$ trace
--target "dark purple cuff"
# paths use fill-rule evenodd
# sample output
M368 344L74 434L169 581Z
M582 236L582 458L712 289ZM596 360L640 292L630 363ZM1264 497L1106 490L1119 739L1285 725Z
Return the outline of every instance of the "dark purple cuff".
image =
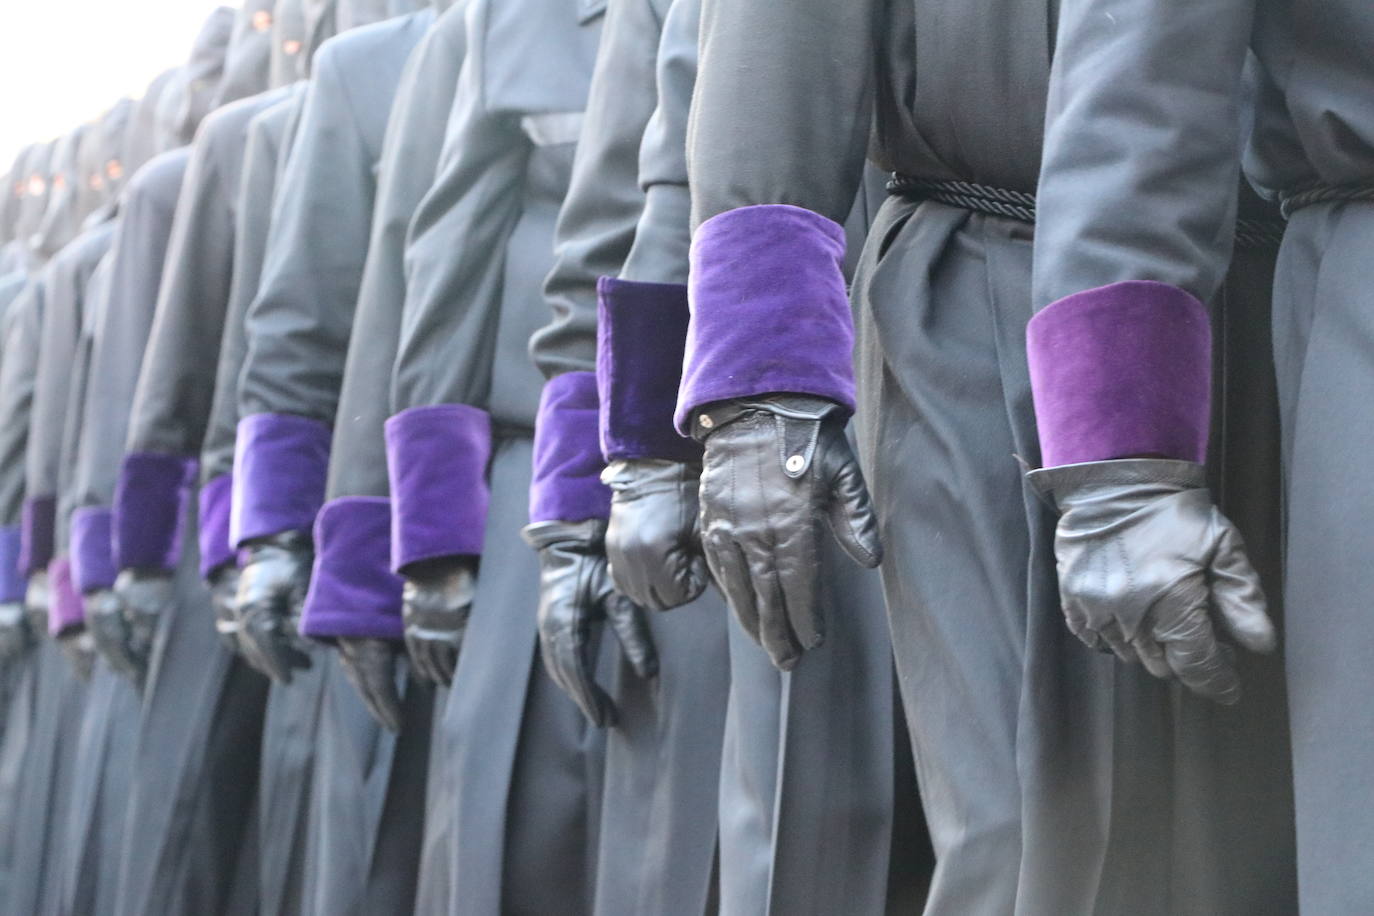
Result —
M47 495L27 499L23 502L21 513L21 543L18 562L20 571L25 577L47 566L51 561L54 551L56 508L56 496Z
M84 610L80 596L74 585L71 566L67 557L61 557L51 561L48 568L50 596L50 608L48 618L49 635L58 636L71 629L84 624Z
M389 480L393 503L391 567L398 572L419 561L450 556L478 556L482 551L489 498L486 474L492 449L490 417L483 411L463 404L412 407L388 419L385 428Z
M75 588L81 594L112 587L116 578L117 570L114 564L113 545L113 512L105 507L82 507L73 513L71 524L70 547L71 572Z
M1156 282L1135 281L1117 283L1068 296L1049 305L1032 318L1027 329L1028 359L1044 467L1137 456L1204 462L1209 428L1211 372L1211 335L1208 314L1199 301L1182 289Z
M197 465L193 458L158 453L131 453L124 459L116 488L113 512L113 538L114 560L117 568L175 570L180 556L180 530Z
M379 497L345 497L328 502L319 513L314 529L315 561L310 587L302 613L301 630L308 637L325 640L347 637L398 640L404 638L401 612L402 580L390 570L391 512L390 499Z
M851 412L854 408L853 319L842 270L846 238L842 226L809 210L786 205L762 205L727 211L704 222L695 233L691 249L691 316L682 383L675 417L676 428L686 436L694 409L721 400L783 392L812 395L833 400Z
M332 432L324 422L296 415L265 413L245 417L238 422L233 473L230 528L230 541L241 546L246 540L292 531L310 533L323 501Z
M636 282L604 277L598 283L599 304L598 325L597 382L600 404L600 440L605 460L648 458L678 461L701 460L701 445L678 434L672 422L681 380L684 351L690 316L686 285Z
M14 603L23 601L26 589L26 581L20 570L19 561L21 546L21 532L19 526L2 526L0 530L0 603Z
M530 491L530 522L557 521L572 522L609 517L611 490L599 480L605 465L598 439L599 403L596 374L589 372L571 372L551 378L544 386L536 422L533 453L533 475Z
M233 561L236 556L230 538L230 513L233 479L232 474L220 474L202 485L199 495L198 535L200 558L200 571L202 578L208 578L211 573Z

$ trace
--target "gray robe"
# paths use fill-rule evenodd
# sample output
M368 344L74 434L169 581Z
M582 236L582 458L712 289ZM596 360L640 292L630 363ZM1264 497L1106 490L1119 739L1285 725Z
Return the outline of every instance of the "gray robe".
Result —
M1264 700L1226 718L1147 676L1083 649L1065 628L1059 613L1048 512L1026 488L1014 454L1036 464L1038 451L1025 357L1024 326L1031 313L1031 226L937 202L892 198L880 211L856 274L858 437L887 552L883 574L899 677L937 863L927 907L933 913L1151 912L1171 905L1159 886L1187 887L1205 912L1254 912L1250 900L1289 900L1292 872L1285 870L1285 729L1281 710ZM886 170L929 179L960 179L1027 194L1036 186L1056 3L809 3L783 11L736 0L705 0L702 67L689 150L695 218L701 221L733 208L758 204L793 204L839 222L850 205L867 154ZM1237 873L1196 852L1210 825L1256 809L1273 830L1234 838L1215 854L1236 862L1264 854L1266 868ZM1234 771L1209 760L1251 758L1243 792L1211 794ZM1219 873L1236 879L1222 891L1213 881Z
M390 107L407 58L434 18L427 10L343 34L327 42L316 56L290 153L277 179L269 235L256 292L244 318L241 367L222 366L221 382L236 383L237 418L258 414L302 416L332 424L371 222L377 167ZM298 822L296 842L280 863L290 863L291 898L311 912L334 913L361 904L372 881L394 881L402 900L413 892L414 872L372 874L369 861L387 795L389 766L396 739L377 732L330 652L313 652L313 667L284 686L273 686L263 759L282 754L298 759L308 780L290 800L263 795L264 849L283 804L290 804Z
M325 500L352 497L389 497L383 425L389 413L388 390L405 296L404 254L406 231L417 206L432 183L444 136L445 121L433 115L450 109L466 50L466 15L462 7L445 10L409 58L392 109L381 154L371 230L336 410ZM371 874L405 873L401 861L420 869L408 903L419 912L440 912L450 893L448 850L451 817L444 779L415 772L404 764L427 747L435 773L445 762L437 744L430 743L431 724L424 711L442 711L443 693L414 678L407 678L400 748L373 761L370 768L350 767L353 772L388 781L388 800L382 814L399 826L378 839L371 852ZM326 714L357 716L356 699L327 704ZM372 880L359 900L380 907L384 884ZM369 563L390 564L388 544L380 557L367 558ZM364 741L350 750L350 757L366 747ZM370 740L391 744L376 733Z
M223 651L214 635L209 597L199 579L196 525L183 522L182 547L177 571L179 613L162 622L145 694L144 723L138 756L147 762L136 773L130 830L159 838L156 843L127 848L121 892L121 912L143 913L153 900L212 901L223 907L237 879L237 838L244 838L257 765L255 750L266 683ZM253 117L278 99L267 92L227 105L207 120L187 161L166 254L166 266L156 300L136 300L123 320L149 328L142 337L117 335L132 351L119 362L134 380L123 453L196 454L204 427L222 313L233 256L233 212L247 127ZM178 771L168 789L167 761L178 761ZM222 754L222 745L236 748L232 754Z
M1374 818L1362 804L1374 767L1366 658L1374 639L1367 609L1371 576L1367 556L1371 492L1365 458L1371 445L1368 424L1358 421L1367 399L1371 324L1369 246L1374 237L1374 213L1367 202L1374 182L1374 71L1368 51L1374 39L1374 10L1359 1L1310 5L1238 0L1198 6L1157 0L1089 4L1065 0L1041 192L1050 244L1037 250L1035 303L1123 278L1166 282L1206 299L1219 287L1231 246L1235 175L1240 169L1261 192L1296 205L1294 194L1313 188L1363 189L1363 202L1348 194L1291 209L1274 281L1273 340L1279 390L1285 513L1284 659L1291 726L1299 904L1304 913L1341 913L1367 910L1374 888L1365 853L1374 843ZM1252 663L1245 671L1243 707L1284 701L1270 666ZM1266 830L1261 810L1219 825L1212 843L1225 847ZM1113 171L1092 180L1093 195L1082 194L1084 169L1092 159L1112 162ZM1248 51L1253 52L1259 92L1247 99L1242 76ZM1123 132L1119 124L1122 111L1137 111L1150 131ZM1168 81L1141 82L1136 73L1166 59ZM1261 872L1274 866L1270 857L1256 853L1236 866ZM1103 15L1140 25L1114 35L1099 24ZM1280 593L1269 580L1271 607ZM1248 140L1243 159L1234 151Z
M429 786L432 797L445 802L452 829L449 913L584 911L591 908L603 740L547 677L537 659L535 616L538 601L536 559L518 535L526 520L532 457L530 438L542 380L525 353L530 334L548 315L539 287L550 266L554 223L571 171L577 116L585 104L600 23L600 9L556 0L498 3L479 0L467 6L469 49L458 84L435 183L416 212L406 253L407 290L392 388L392 412L420 405L460 403L483 409L492 417L496 439L489 474L491 497L478 588L452 688L435 739L445 760Z
M608 731L594 906L595 913L704 912L716 891L717 807L721 794L721 752L730 679L725 612L718 600L707 598L668 614L649 614L647 619L659 658L659 676L647 682L621 664L608 688L618 711L616 725ZM537 366L547 375L595 370L598 278L619 275L633 243L670 268L664 271L642 270L636 279L664 282L685 281L686 248L636 238L636 224L645 208L645 192L640 188L641 141L663 93L680 106L684 126L689 95L673 98L677 86L657 86L660 72L670 78L683 59L694 60L698 4L693 1L610 0L570 186L559 217L554 266L544 286L555 319L532 336L530 349ZM720 869L727 874L740 859L739 849L724 836ZM730 912L742 901L724 897L720 905ZM685 237L687 222L684 209L676 235ZM676 134L677 160L682 160L682 134Z

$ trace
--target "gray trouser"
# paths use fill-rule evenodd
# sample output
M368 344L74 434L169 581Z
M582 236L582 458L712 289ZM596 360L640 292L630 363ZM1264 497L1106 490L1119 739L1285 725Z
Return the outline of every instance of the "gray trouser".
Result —
M1374 449L1374 233L1374 208L1367 203L1337 203L1312 206L1293 214L1280 256L1274 296L1274 341L1282 411L1286 494L1286 651L1292 733L1301 907L1304 914L1368 913L1374 898L1374 869L1369 868L1374 841L1374 813L1367 802L1374 788L1374 568L1374 487L1369 470Z

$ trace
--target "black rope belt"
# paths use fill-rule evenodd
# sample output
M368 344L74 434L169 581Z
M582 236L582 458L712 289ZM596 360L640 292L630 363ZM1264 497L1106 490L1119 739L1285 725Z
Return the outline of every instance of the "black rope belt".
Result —
M1336 201L1374 201L1374 184L1346 184L1344 185L1309 185L1294 191L1280 194L1281 213L1287 220L1297 210L1320 203Z
M889 194L915 200L930 200L966 210L1011 219L1033 225L1036 219L1036 199L1033 193L1003 189L963 180L926 179L894 174L886 185ZM1247 248L1277 248L1282 239L1284 224L1279 221L1239 219L1236 225L1236 246Z

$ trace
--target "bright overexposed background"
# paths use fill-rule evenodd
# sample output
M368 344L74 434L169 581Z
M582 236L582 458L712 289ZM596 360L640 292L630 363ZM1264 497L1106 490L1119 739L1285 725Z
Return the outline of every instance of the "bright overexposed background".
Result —
M122 96L138 97L151 79L164 69L185 61L198 29L210 11L220 5L238 7L238 0L0 0L0 173L8 169L18 151L28 142L53 138L78 123L95 118Z

